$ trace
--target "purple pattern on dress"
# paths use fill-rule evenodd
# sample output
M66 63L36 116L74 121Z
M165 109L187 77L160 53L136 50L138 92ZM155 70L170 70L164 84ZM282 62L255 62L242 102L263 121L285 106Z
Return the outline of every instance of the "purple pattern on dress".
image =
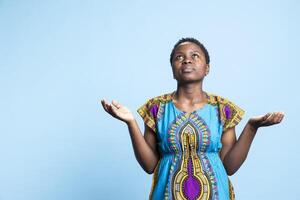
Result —
M201 192L200 190L201 190L200 184L198 180L193 176L193 167L192 160L193 159L189 158L188 163L188 176L185 180L183 184L183 190L185 197L187 197L188 200L193 200L197 198Z
M156 118L158 111L158 105L154 105L150 108L150 112L155 119L156 119Z
M229 106L227 104L224 108L224 112L225 112L226 119L229 119L231 115L231 111Z

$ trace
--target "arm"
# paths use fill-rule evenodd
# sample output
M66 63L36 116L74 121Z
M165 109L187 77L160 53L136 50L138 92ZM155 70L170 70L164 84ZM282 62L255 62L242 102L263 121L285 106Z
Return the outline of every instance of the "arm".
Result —
M222 148L220 154L223 163L228 175L232 175L238 170L245 160L249 151L252 142L257 131L257 129L255 129L248 123L247 123L242 132L238 140L236 140L235 127L230 128L223 133L222 140Z
M268 126L280 123L284 116L283 112L275 112L273 113L269 113L263 116L254 117L250 119L245 126L238 140L236 140L235 127L230 128L223 132L222 139L222 148L220 152L220 156L228 175L232 175L238 170L245 160L249 151L252 142L256 134L259 127Z
M145 124L145 132L143 136L137 123L134 117L128 108L125 107L115 101L112 101L112 104L110 104L104 100L101 101L104 110L114 117L126 123L127 124L132 143L135 155L137 160L141 166L147 173L152 174L158 162L159 158L158 153L156 149L156 141L155 132L151 129Z
M152 131L145 123L145 129L144 136L142 135L137 123L136 120L134 120L127 123L132 143L135 155L137 160L141 166L148 174L152 174L159 160L159 156L157 151L156 148L156 141L155 132Z

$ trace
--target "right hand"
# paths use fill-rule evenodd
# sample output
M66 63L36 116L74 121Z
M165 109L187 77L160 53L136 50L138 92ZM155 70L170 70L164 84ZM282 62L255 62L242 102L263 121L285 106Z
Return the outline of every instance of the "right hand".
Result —
M116 118L126 123L128 123L133 120L134 120L134 117L130 110L124 106L118 103L117 101L113 100L111 104L106 101L103 99L102 98L101 103L105 111L111 115L115 118Z

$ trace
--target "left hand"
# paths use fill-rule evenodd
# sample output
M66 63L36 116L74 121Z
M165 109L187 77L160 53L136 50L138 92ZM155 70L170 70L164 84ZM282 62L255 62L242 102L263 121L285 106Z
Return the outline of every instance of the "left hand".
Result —
M277 124L281 122L284 116L284 112L271 112L264 115L258 116L257 116L250 118L248 123L253 126L253 127L257 129L257 128L262 127L269 126Z

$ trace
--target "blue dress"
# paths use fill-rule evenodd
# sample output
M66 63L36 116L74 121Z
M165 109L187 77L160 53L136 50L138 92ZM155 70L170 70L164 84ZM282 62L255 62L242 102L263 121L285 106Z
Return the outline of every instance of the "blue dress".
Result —
M205 93L207 98L207 103L202 107L190 113L185 112L177 108L173 102L174 92L158 96L150 99L137 110L147 126L148 126L155 132L160 159L154 171L153 180L149 199L154 200L218 200L229 200L234 199L234 194L232 186L219 155L222 146L221 139L223 131L236 125L241 121L244 111L232 102L220 96L208 93Z

